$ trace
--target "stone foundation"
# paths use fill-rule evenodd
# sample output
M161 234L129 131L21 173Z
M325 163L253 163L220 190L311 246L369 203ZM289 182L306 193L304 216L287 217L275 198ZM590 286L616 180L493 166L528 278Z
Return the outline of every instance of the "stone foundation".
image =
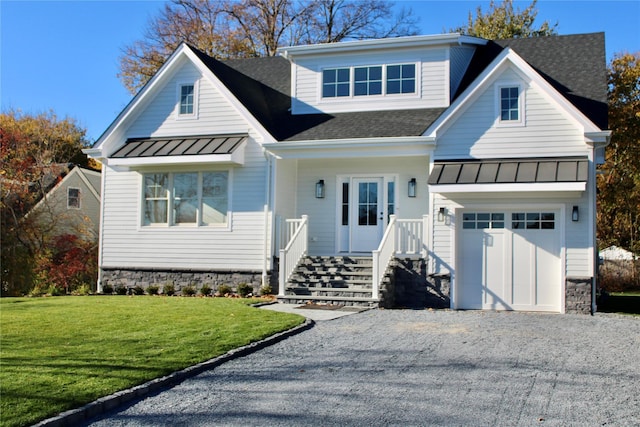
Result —
M138 286L144 289L152 285L158 286L162 290L163 285L172 284L175 288L176 294L180 294L183 287L190 286L194 287L198 290L205 284L211 287L215 293L220 285L229 285L235 291L239 284L250 284L255 295L259 295L262 282L262 272L207 271L187 270L160 270L138 269L102 269L102 286L111 285L114 289L118 287L124 287L128 289Z
M592 288L592 277L566 277L565 296L565 313L591 314Z
M450 308L450 280L449 275L427 275L427 261L423 259L397 259L392 263L388 281L381 290L381 306L389 308L397 307L418 308Z

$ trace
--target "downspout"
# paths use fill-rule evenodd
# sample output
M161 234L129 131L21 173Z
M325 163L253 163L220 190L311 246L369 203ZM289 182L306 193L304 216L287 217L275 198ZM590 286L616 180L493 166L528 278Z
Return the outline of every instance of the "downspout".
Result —
M265 169L265 192L264 215L264 225L263 248L263 252L262 283L263 287L269 284L269 280L268 273L270 261L269 242L272 235L269 225L269 218L271 195L272 156L267 151L267 150L263 148L263 154L267 162L267 165Z

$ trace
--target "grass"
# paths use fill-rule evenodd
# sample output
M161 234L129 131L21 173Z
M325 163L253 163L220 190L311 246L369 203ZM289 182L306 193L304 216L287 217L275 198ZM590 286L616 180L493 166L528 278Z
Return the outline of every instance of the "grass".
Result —
M628 314L640 316L640 291L630 291L628 292L612 292L598 302L598 311L602 312Z
M228 351L298 325L305 320L299 316L248 307L249 300L218 298L192 298L145 296L93 296L89 297L0 298L0 427L28 425L66 410L79 407L100 397L131 387L223 354Z

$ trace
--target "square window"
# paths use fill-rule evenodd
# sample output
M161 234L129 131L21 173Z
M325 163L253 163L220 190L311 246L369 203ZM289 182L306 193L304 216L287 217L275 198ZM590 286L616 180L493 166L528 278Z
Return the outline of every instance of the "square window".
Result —
M386 80L387 94L394 94L415 93L416 89L415 64L404 64L400 65L390 65L386 67L387 75Z
M360 67L354 69L354 96L373 95L378 95L382 94L382 66L375 66L373 67Z
M323 78L322 95L323 98L340 97L344 97L349 96L350 74L350 68L341 68L339 69L325 69L322 74Z

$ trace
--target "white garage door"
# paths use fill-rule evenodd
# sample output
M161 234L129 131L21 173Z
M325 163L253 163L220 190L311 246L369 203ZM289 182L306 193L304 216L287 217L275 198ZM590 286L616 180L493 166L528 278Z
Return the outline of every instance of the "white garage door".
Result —
M456 287L456 308L467 309L523 310L532 311L560 311L561 297L561 275L559 215L558 211L496 211L463 211L461 218L462 223L458 233L457 250L458 277Z

